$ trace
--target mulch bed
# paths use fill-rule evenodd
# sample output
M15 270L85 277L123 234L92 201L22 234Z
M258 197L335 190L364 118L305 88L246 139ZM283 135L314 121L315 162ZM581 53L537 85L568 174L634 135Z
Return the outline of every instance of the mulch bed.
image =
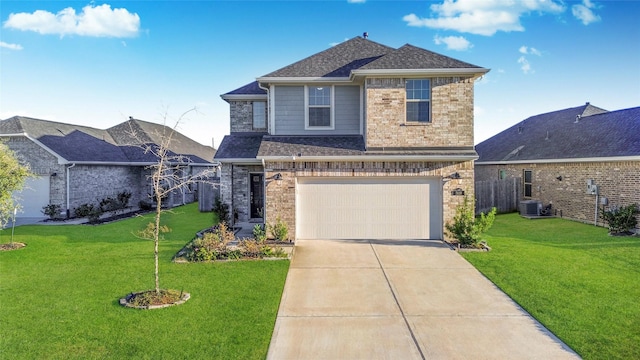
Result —
M0 251L6 251L17 250L25 247L27 245L26 244L19 242L14 242L10 243L0 244Z

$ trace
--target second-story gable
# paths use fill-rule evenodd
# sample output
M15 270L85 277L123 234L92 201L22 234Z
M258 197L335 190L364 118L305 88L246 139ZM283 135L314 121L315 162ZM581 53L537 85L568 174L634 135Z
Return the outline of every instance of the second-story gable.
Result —
M357 37L261 77L255 82L221 96L231 105L231 132L266 132L271 135L282 136L307 136L362 135L367 149L397 148L473 147L473 94L474 80L489 70L407 44L397 49L382 45L361 37Z

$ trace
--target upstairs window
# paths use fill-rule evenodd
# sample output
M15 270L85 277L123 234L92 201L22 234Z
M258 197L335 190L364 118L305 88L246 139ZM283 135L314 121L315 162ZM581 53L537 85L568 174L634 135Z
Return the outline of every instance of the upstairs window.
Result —
M307 93L307 102L308 106L307 113L307 128L332 128L332 114L331 107L332 99L331 88L330 86L316 87L309 86Z
M266 102L258 101L253 101L253 129L266 129Z
M426 123L431 121L430 116L430 96L431 94L430 79L413 79L406 81L406 122L415 122Z

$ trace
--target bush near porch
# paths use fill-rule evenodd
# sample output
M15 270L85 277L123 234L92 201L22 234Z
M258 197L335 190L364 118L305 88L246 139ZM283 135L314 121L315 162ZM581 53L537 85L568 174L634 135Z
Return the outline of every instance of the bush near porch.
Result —
M290 261L263 261L181 264L171 262L172 256L200 230L212 225L212 213L198 213L197 203L173 209L163 216L163 222L173 230L160 243L160 283L162 287L187 291L192 298L183 305L157 310L140 310L125 308L118 304L119 298L130 292L151 289L154 284L153 242L136 238L132 233L145 227L149 220L148 215L102 225L19 226L15 228L15 241L27 243L24 249L0 253L0 359L197 359L212 358L264 359L267 352L288 267ZM8 233L0 230L0 242L9 241Z
M607 234L608 229L561 219L527 220L516 214L497 215L494 225L485 235L492 247L492 251L483 253L461 253L464 257L537 319L585 359L640 359L640 237L612 237Z

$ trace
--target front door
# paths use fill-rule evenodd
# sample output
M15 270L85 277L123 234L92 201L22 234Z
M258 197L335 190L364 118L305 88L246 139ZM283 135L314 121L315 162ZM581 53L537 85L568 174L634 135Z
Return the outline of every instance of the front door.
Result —
M262 218L264 211L264 174L250 174L250 218Z

